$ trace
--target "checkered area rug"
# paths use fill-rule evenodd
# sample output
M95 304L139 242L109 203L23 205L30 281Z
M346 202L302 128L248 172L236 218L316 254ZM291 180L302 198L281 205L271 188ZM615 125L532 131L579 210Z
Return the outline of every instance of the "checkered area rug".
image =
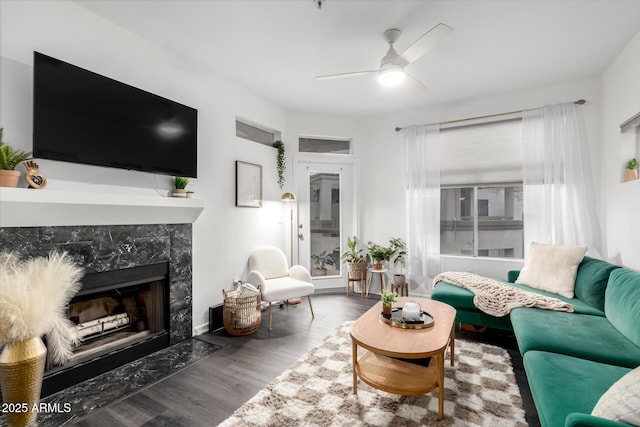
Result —
M508 353L499 347L456 339L455 366L451 368L449 360L445 360L445 419L437 422L438 399L436 391L419 396L399 396L376 390L359 380L357 396L352 394L351 342L349 329L349 321L325 338L321 344L304 355L270 384L237 410L220 426L446 426L527 427L523 405Z

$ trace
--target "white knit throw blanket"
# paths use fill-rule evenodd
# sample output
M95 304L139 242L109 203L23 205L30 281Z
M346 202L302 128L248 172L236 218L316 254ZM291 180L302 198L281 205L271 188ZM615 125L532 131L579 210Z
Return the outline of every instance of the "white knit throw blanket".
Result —
M474 293L474 305L483 312L496 317L501 317L509 314L512 309L520 307L532 307L558 311L573 312L573 306L559 299L545 296L534 292L525 291L510 285L492 279L467 272L443 272L435 277L433 281L434 288L439 281L444 281L454 285L462 287Z

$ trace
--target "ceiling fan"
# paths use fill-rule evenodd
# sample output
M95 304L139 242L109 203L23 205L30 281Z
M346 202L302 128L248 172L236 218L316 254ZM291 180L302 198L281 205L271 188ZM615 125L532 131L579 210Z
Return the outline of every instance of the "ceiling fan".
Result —
M400 54L396 52L393 45L401 35L401 31L397 29L388 29L383 34L384 39L389 43L389 48L385 56L381 59L380 68L376 70L361 71L317 76L316 79L321 80L350 77L357 77L377 73L379 83L385 85L391 86L396 85L403 81L407 74L404 68L409 65L421 57L434 47L446 36L454 30L446 24L439 23L424 34ZM421 85L419 81L411 76L410 76Z

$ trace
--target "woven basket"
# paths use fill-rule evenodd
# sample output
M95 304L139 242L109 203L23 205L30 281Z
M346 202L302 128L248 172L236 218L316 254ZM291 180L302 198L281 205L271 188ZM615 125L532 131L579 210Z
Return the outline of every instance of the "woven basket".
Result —
M366 275L367 267L367 261L362 261L357 263L347 262L347 266L349 278L354 279L359 279L364 280Z
M230 335L239 336L248 335L253 333L259 328L261 321L261 298L260 294L246 297L231 297L223 290L224 301L223 308L223 324L225 329Z

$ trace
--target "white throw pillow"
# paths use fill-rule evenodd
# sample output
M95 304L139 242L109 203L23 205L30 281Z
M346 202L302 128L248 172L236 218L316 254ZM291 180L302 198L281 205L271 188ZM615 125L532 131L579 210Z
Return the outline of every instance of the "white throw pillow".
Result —
M592 411L592 415L625 423L635 426L640 426L640 367L633 370L614 383L605 394L603 394Z
M567 246L543 244L532 242L527 260L515 283L527 285L534 288L554 293L569 298L574 298L575 281L578 267L588 249L585 245L573 246Z

